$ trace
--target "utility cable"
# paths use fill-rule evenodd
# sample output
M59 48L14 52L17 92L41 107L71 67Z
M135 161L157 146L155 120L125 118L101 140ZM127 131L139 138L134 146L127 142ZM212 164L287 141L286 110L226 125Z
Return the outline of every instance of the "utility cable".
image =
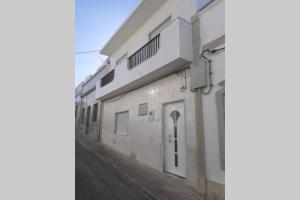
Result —
M211 49L209 49L203 50L201 54L201 57L205 59L209 62L209 87L208 91L205 92L201 90L201 93L205 95L208 95L209 94L211 90L213 85L211 83L211 74L212 76L211 68L211 64L212 60L203 55L207 52L211 54L213 54L217 52L225 49L225 47L222 48L216 49L209 50Z
M100 50L92 50L90 51L85 51L79 52L75 52L75 54L82 54L91 53L100 52Z

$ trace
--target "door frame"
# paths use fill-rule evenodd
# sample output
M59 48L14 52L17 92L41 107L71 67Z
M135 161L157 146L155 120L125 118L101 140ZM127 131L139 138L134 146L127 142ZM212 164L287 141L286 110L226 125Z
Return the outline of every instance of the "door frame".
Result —
M173 175L177 177L184 178L186 178L186 154L187 146L186 127L186 103L185 99L178 99L180 100L176 100L162 103L162 144L163 142L162 147L162 168L164 173L172 174ZM165 110L166 106L170 104L174 104L175 103L181 103L183 104L184 112L184 131L185 131L184 135L185 141L184 140L185 150L185 167L184 176L182 176L166 171L166 148L165 133L166 135L165 128Z
M89 135L90 120L92 119L90 118L91 112L91 105L89 105L86 107L87 111L86 109L86 114L85 129L85 134L88 135Z

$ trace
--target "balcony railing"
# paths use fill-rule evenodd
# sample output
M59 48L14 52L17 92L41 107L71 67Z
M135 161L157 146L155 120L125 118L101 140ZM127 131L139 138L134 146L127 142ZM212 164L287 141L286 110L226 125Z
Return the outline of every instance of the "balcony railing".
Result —
M152 39L146 44L138 50L128 58L128 68L131 69L143 62L149 58L156 54L159 48L160 44L159 37L160 39L160 34L159 34Z

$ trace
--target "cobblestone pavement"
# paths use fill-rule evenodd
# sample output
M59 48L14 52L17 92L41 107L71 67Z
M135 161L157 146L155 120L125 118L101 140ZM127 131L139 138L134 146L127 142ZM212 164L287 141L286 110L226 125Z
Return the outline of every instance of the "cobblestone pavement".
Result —
M147 197L139 191L129 184L112 169L100 160L95 157L76 142L76 152L75 185L75 190L76 200L138 200L147 199Z

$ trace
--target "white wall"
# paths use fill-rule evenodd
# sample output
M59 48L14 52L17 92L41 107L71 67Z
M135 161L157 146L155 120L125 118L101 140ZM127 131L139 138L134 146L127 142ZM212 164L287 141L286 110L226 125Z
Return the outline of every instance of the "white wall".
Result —
M224 175L225 175L223 170L221 170L220 165L219 142L218 130L217 121L217 114L215 98L215 92L222 88L217 84L225 78L224 58L224 52L209 57L212 59L212 83L214 86L211 91L209 95L203 97L204 130L205 138L206 167L207 177L210 180L224 184L225 179Z
M205 9L203 10L199 13L200 23L200 28L201 44L205 44L225 34L225 1L223 0L215 0L212 4Z
M220 89L219 82L225 80L225 59L224 50L214 55L206 56L212 60L212 83L214 86L208 96L203 95L204 132L205 140L205 149L206 169L207 177L208 179L218 183L224 184L225 180L225 173L220 167L219 141L217 119L217 115L215 97L215 92ZM200 25L200 32L201 42L202 46L216 39L225 34L225 18L224 14L225 10L224 0L215 2L204 10L199 13ZM223 45L215 48L225 47Z
M190 79L189 70L186 70L187 82L187 89L183 92L179 92L184 83L184 77L174 74L154 82L146 86L110 100L104 103L102 139L104 143L129 156L133 156L140 161L149 166L160 171L163 171L163 145L162 141L163 133L162 124L163 104L180 100L184 100L186 112L186 168L187 182L196 187L197 171L197 167L195 118L194 95L189 89L190 87ZM122 136L114 134L115 118L115 113L128 110L129 112L129 132L127 136ZM138 105L142 103L148 103L148 111L154 111L154 122L149 122L148 119L149 115L143 116L138 116Z

